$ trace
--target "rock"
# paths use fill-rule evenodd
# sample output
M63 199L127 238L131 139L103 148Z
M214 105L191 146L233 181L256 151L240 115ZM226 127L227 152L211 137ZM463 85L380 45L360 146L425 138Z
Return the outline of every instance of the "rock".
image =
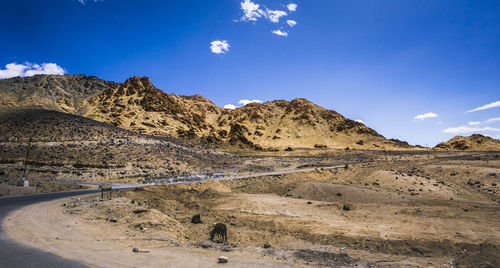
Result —
M197 214L193 216L191 220L191 223L195 224L199 224L202 223L200 214Z
M349 204L344 204L343 206L343 210L346 211L350 211L351 207Z
M497 183L491 183L492 186L497 186Z
M109 218L109 222L116 223L117 221L117 219L113 218Z
M135 204L135 200L131 200L131 204Z
M308 201L307 204L312 204L312 202L310 201Z
M220 256L219 258L218 256L218 263L228 263L228 257L224 256Z
M133 252L137 252L135 253L139 252L139 249L138 248L133 248Z
M269 248L272 246L268 243L265 243L263 246L263 248Z

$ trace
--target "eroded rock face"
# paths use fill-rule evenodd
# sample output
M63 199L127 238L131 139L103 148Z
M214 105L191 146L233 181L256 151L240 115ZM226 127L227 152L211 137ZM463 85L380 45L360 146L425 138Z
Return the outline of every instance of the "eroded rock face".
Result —
M314 148L314 144L321 144L333 149L347 147L369 149L412 148L407 144L386 139L375 131L361 123L351 120L332 110L325 109L303 98L295 99L291 101L279 100L262 103L250 103L243 107L231 110L219 107L209 100L199 95L187 96L168 94L154 86L149 78L133 76L120 84L82 75L42 76L30 78L13 78L0 81L0 86L5 85L0 92L3 96L1 106L15 106L36 105L43 108L80 115L118 127L149 135L162 136L169 136L191 140L207 144L215 144L262 150L283 150L287 148Z

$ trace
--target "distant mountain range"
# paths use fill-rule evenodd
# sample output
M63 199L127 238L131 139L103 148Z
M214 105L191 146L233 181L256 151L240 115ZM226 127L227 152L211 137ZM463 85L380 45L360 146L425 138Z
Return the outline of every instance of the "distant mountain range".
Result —
M325 109L305 99L295 99L291 101L279 100L262 103L252 103L232 110L219 107L209 100L199 95L187 96L168 94L154 86L147 77L131 77L121 84L103 80L93 76L77 75L37 75L32 77L4 79L0 81L0 106L35 106L49 110L53 110L85 117L143 134L174 137L211 145L228 150L245 149L274 151L278 150L315 149L344 149L349 148L383 150L413 149L417 148L395 139L387 139L362 123L353 121L332 110Z

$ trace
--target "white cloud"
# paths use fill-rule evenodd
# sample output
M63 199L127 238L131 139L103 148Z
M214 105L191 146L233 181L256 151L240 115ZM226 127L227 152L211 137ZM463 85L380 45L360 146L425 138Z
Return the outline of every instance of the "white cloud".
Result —
M492 118L485 121L487 123L491 123L495 122L500 121L500 117L495 117L497 118Z
M284 16L287 16L287 13L283 11L277 10L272 10L268 9L266 10L267 14L267 17L270 21L274 23L278 23L280 18Z
M240 19L243 21L255 21L259 18L266 15L264 11L263 10L259 8L259 4L254 3L249 0L244 0L241 4L241 9L242 9L244 13L242 18Z
M481 106L482 107L478 107L474 109L466 111L467 113L472 112L484 110L492 108L499 107L500 105L500 101L497 101L495 102Z
M286 21L287 23L290 27L293 27L298 23L294 20L288 20Z
M79 2L83 5L86 5L84 4L90 0L76 0ZM93 0L93 2L104 1L102 0Z
M209 43L211 44L210 48L212 53L219 54L228 52L229 50L230 45L229 44L226 40L216 40Z
M230 110L234 109L238 108L238 107L232 104L227 104L222 108L227 109L232 109Z
M0 69L0 79L2 79L20 76L21 77L32 76L38 74L47 74L62 75L67 72L61 67L54 63L50 63L34 64L27 62L23 64L11 63L5 65L5 69Z
M414 117L414 120L423 120L427 118L431 118L438 117L438 115L434 113L430 112L429 113L421 114Z
M244 106L250 103L261 103L264 101L256 99L251 100L245 99L241 99L243 100L238 101L238 104L242 104Z
M360 119L356 119L355 122L356 122L364 124L364 122Z
M291 3L287 5L288 10L292 12L296 11L297 7L297 4L293 3Z
M477 127L459 126L461 127L454 127L448 128L443 130L444 133L458 134L478 132L488 131L495 132L499 132L500 130L500 129L496 128L487 127L481 128Z
M468 125L473 126L478 125L482 124L481 123L477 121L472 121L474 122L468 122Z
M286 32L284 32L278 29L278 30L271 31L273 34L281 36L286 36L284 37L288 36L288 33Z

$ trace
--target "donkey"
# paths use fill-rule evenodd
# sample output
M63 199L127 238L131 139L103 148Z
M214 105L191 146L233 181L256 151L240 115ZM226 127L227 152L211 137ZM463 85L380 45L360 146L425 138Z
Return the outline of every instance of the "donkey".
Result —
M224 243L225 242L227 242L227 228L225 224L221 223L216 223L218 224L214 224L214 228L213 229L210 233L210 238L213 242L213 240L216 234L217 235L219 240L220 240Z

